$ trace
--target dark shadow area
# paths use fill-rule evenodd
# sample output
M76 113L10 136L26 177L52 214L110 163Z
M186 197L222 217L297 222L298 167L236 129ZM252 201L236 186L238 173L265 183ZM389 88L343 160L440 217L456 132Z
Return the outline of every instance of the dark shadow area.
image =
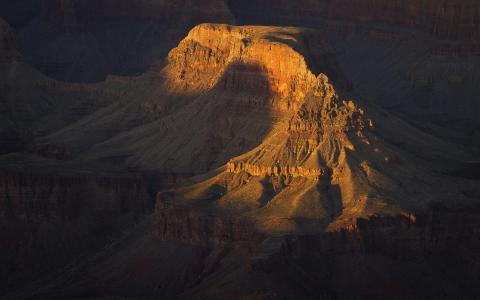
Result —
M479 291L478 267L479 233L477 229L479 225L479 209L452 210L433 208L418 216L413 220L406 216L374 217L357 220L356 230L335 232L292 238L283 255L292 257L291 264L297 264L303 268L309 278L314 278L314 282L321 282L326 286L332 288L334 298L351 299L359 297L363 299L381 299L385 298L410 299L440 298L444 299L459 298L464 299L475 298Z
M265 177L261 182L263 186L263 191L261 196L259 200L261 207L264 207L275 197L276 193L272 185L271 179L269 177Z
M11 25L16 28L19 28L25 25L31 21L37 16L39 15L41 7L41 1L35 0L18 0L14 1L2 0L0 3L0 18L4 19Z
M336 60L336 54L326 38L313 29L301 28L298 33L292 33L280 30L276 33L270 34L264 37L262 37L270 41L287 45L303 56L308 68L316 75L322 73L328 76L329 80L338 87L347 91L349 91L353 88L352 84L348 82Z
M117 1L103 0L72 0L68 1L52 0L27 0L9 1L5 0L0 2L0 18L4 18L16 29L22 52L27 61L49 77L66 82L101 82L110 74L134 76L145 72L152 63L163 60L171 49L196 25L207 22L218 23L232 23L228 16L222 14L205 12L197 9L203 4L192 1L193 8L184 1L167 2L161 1L144 1L122 0Z
M49 160L49 166L20 164L0 175L0 211L3 215L0 227L0 241L8 248L3 248L0 277L3 283L0 288L1 295L13 292L22 294L22 287L39 279L43 279L62 270L75 270L76 260L87 260L103 248L114 242L153 212L157 193L170 187L184 179L183 175L161 170L150 172L117 171L100 175L98 168L104 165L88 166ZM237 62L228 67L214 88L202 95L182 96L186 107L197 101L202 108L200 112L182 121L192 125L196 118L202 120L203 128L191 126L189 135L194 136L208 131L211 138L204 141L208 145L200 144L196 146L200 152L192 153L192 157L207 162L207 170L215 164L224 164L233 157L251 150L261 142L271 127L271 101L275 96L270 89L268 77L260 66L244 64ZM206 193L208 203L224 195L225 188L214 184ZM40 295L62 295L65 291L61 284L56 286L58 278L52 277L50 292L41 291ZM114 281L99 289L87 284L97 296L110 293L111 287L117 285L118 281ZM120 259L111 266L113 276L122 276ZM252 118L263 120L260 127L249 128ZM84 276L93 282L92 273L74 273L74 276ZM149 288L134 291L137 295L151 293ZM243 135L236 132L249 132L252 136L247 141ZM144 232L137 239L147 239L151 232ZM35 297L36 291L30 297Z
M328 199L326 207L328 208L329 213L329 217L332 222L338 218L342 213L343 211L342 194L339 185L334 185L330 183L329 185L327 182L326 191L326 192L328 196L327 200Z
M278 99L271 89L268 76L260 65L252 64L247 64L237 61L228 66L212 90L199 97L200 101L205 102L205 112L202 112L210 122L206 125L209 131L204 149L208 149L208 153L200 154L203 150L199 149L199 154L208 156L206 160L209 164L206 171L224 165L234 157L250 151L262 143L264 137L268 134L273 122L272 113L274 102ZM196 131L202 128L192 128L192 135ZM258 120L256 124L251 123L252 119ZM193 120L197 117L203 116L194 116Z
M469 163L464 163L460 165L457 169L447 174L448 175L458 177L475 180L480 180L480 162L467 162Z

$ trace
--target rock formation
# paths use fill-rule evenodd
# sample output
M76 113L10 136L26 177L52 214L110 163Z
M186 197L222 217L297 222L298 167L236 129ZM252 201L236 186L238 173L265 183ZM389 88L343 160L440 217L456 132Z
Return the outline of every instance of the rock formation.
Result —
M201 174L220 167L210 178L179 191L180 197L217 199L216 209L228 211L257 211L275 218L301 218L307 223L321 220L322 226L341 227L359 217L376 213L387 214L415 211L423 208L434 198L441 202L450 197L458 198L458 202L469 201L468 197L451 189L450 183L441 192L430 190L434 182L443 182L449 179L432 171L430 162L415 157L434 157L437 170L448 173L450 157L457 156L459 160L468 158L468 153L457 146L421 131L370 103L348 95L325 74L340 74L335 81L342 82L341 71L331 56L332 47L318 32L308 29L203 24L195 27L179 45L170 52L164 66L155 64L146 74L134 78L110 77L105 83L77 87L89 91L94 87L96 97L105 99L104 104L92 114L35 141L34 151L44 156L63 159L73 164L99 165L116 170L144 170L168 172L179 174ZM54 86L55 91L62 90L62 85ZM424 193L411 193L422 189Z
M130 90L117 101L88 118L52 134L44 139L43 143L62 145L77 152L89 146L89 152L79 153L82 160L104 160L110 157L125 157L128 167L144 169L167 169L180 173L200 173L225 163L235 154L239 154L261 141L271 124L270 119L289 114L304 101L306 93L322 93L322 80L308 71L306 59L288 45L280 42L282 38L292 40L299 39L298 45L302 47L302 40L313 33L296 29L238 28L222 25L203 25L194 29L180 45L170 52L164 69L154 66L144 75L118 82L108 80L103 86L109 88L113 82L116 86L124 84ZM320 43L314 52L308 52L309 56L328 61L329 47ZM104 128L106 135L88 136L87 132L99 127ZM228 35L224 41L217 38L222 35ZM255 116L260 122L249 122ZM186 146L184 138L191 139ZM178 122L187 118L190 122ZM282 55L289 59L279 60ZM192 151L198 152L192 157Z
M188 109L192 112L198 101L203 108L201 114L190 117L190 122L203 117L211 103L221 107L223 103L212 99L219 98L229 100L229 106L245 109L267 110L271 115L269 126L262 129L263 138L257 144L251 143L247 150L235 157L237 149L229 153L231 158L215 173L176 190L169 201L203 207L207 212L217 214L242 214L268 232L282 230L289 232L343 228L357 218L377 214L395 214L423 210L437 192L427 187L433 182L449 180L431 172L426 162L416 161L409 153L392 143L391 132L409 132L409 137L404 136L403 143L416 143L416 153L421 156L430 147L426 144L420 145L417 141L421 139L436 143L440 141L412 128L372 105L366 110L367 103L348 99L336 90L325 74L314 75L304 59L310 55L303 45L310 31L261 27L237 27L207 24L196 27L179 46L170 53L167 65L162 73L170 90L199 97ZM227 108L220 117L242 121ZM445 144L446 153L437 155L441 157L450 151L461 153L454 146ZM409 191L414 185L426 192L420 195ZM191 126L185 136L199 136ZM452 197L467 201L462 194L453 193ZM217 135L221 135L222 128L214 126ZM163 160L173 156L163 152ZM422 177L422 182L418 181L413 173ZM277 221L284 223L285 227L278 226ZM258 73L266 79L259 81ZM218 138L224 142L229 136ZM222 148L224 156L229 148ZM177 168L182 163L177 159ZM230 145L229 141L220 145Z
M98 297L111 296L139 298L273 299L324 298L470 298L478 292L478 176L474 140L480 114L472 96L477 89L474 50L478 27L477 4L467 1L360 1L356 3L340 0L327 1L232 2L227 7L223 1L45 1L39 13L15 19L21 39L5 22L0 23L0 111L0 245L0 296L13 299ZM239 26L206 23L194 27L167 55L166 49L193 24L206 20L271 23L274 16L278 23L308 25L317 29L263 26ZM93 84L66 83L50 79L30 66L30 59L45 72L63 79L106 80ZM98 54L81 59L70 51L78 43ZM91 62L115 52L102 66L91 67ZM111 75L107 72L135 74L149 66L147 71L134 77ZM257 12L243 5L257 3ZM36 35L47 28L49 36ZM86 75L77 70L88 65ZM31 47L47 41L42 49ZM80 64L64 68L72 60Z

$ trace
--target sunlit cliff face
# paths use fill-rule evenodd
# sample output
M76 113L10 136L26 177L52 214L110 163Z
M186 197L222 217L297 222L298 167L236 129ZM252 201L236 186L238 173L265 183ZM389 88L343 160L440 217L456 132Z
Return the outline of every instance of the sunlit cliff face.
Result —
M217 86L225 91L261 93L270 92L278 99L273 105L286 110L289 105L297 105L303 101L307 93L311 92L317 80L316 76L308 69L304 57L290 47L288 43L298 43L296 36L302 33L297 29L274 29L266 27L233 27L226 25L204 25L194 28L176 49L171 51L168 57L168 65L164 72L167 80L167 88L174 90L182 89L184 92L200 94ZM256 80L255 73L260 73L266 78L268 86L259 86L261 81Z

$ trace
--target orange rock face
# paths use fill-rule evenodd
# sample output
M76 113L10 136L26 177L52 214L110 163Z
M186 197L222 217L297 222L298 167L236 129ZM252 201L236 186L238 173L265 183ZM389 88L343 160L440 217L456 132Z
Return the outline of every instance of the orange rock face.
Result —
M315 75L308 66L304 55L298 52L296 47L309 56L304 41L315 42L315 32L307 30L291 28L249 27L238 27L223 25L204 24L194 28L178 47L171 51L167 60L167 66L163 72L167 83L166 89L197 95L216 88L227 94L242 94L257 95L267 102L259 104L275 107L281 110L298 109L308 94L330 97L335 93L327 83L329 79L322 75ZM315 51L328 55L331 50L328 45L319 43Z

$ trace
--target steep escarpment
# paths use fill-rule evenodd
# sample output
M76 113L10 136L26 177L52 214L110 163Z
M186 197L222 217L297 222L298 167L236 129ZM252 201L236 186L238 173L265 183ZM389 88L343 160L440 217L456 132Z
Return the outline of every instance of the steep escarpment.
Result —
M322 63L332 51L327 42L314 40L321 37L313 31L305 29L264 27L237 27L226 25L204 24L194 28L178 47L171 51L168 57L168 63L164 71L170 90L183 86L185 92L193 93L204 92L216 87L226 92L237 93L271 93L268 96L301 101L316 79L314 74L309 70L307 59L314 56L325 72L336 72ZM241 74L244 69L235 69L244 65L247 70L249 66L267 79L266 86L259 86L262 82L258 77L248 78L256 73ZM284 103L286 109L295 103ZM315 50L311 50L307 45L311 46Z
M96 175L78 172L59 172L4 170L0 176L0 238L2 246L0 248L2 284L0 290L4 292L27 280L34 279L40 274L48 273L82 256L90 255L114 239L125 230L141 220L153 210L155 192L173 184L179 177L174 174L112 174Z
M366 297L384 297L388 295L401 298L419 298L437 295L441 298L462 297L470 297L478 292L478 280L475 275L478 271L479 263L475 253L478 251L478 210L474 208L453 211L440 208L433 208L427 212L417 216L415 220L411 217L382 218L376 217L365 220L359 220L354 231L334 233L319 237L306 237L294 238L284 250L285 256L305 266L305 270L310 276L328 281L327 285L334 287L339 298L350 298L359 295ZM318 265L326 266L324 270L318 272Z
M218 276L224 269L203 278L200 283L184 293L184 298L199 297L218 299L234 290L239 299L248 295L267 295L275 299L283 297L290 299L301 297L307 299L315 299L320 295L327 299L378 298L391 297L395 299L436 297L448 299L453 297L470 298L478 292L478 280L475 275L479 267L477 255L478 247L478 211L474 209L461 211L451 211L434 208L421 215L411 216L374 217L358 220L353 229L324 234L267 239L258 245L249 258L235 257L248 266L224 277ZM235 278L236 282L242 281L244 288L238 291L227 282ZM270 278L265 285L249 278L264 278L263 276ZM230 258L225 257L222 262L227 266ZM295 290L295 286L301 283L301 290Z
M213 216L200 219L199 213L187 212L183 209L170 207L169 213L179 222L163 223L163 227L155 228L155 236L150 235L143 225L113 247L50 280L40 281L11 295L18 298L62 296L66 298L78 296L80 291L94 297L109 295L190 299L195 298L222 299L226 297L237 299L256 297L279 299L317 299L319 295L327 299L349 299L354 297L385 298L450 298L454 297L471 298L478 292L478 230L478 210L474 208L453 211L433 206L420 215L378 216L358 220L348 229L335 232L301 236L295 235L266 237L258 240L253 234L246 240L245 230L232 234L231 227ZM249 228L239 225L236 230Z

